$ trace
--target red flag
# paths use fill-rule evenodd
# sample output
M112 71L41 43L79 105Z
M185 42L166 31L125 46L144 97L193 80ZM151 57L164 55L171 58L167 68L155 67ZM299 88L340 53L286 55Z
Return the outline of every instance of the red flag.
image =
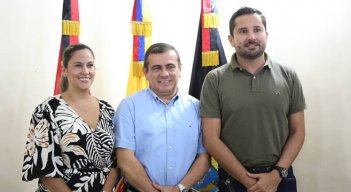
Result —
M120 192L127 191L123 188L125 188L126 181L123 177L121 178L120 178L115 188L115 192Z
M59 53L58 63L57 67L55 84L54 91L54 95L59 94L60 92L59 84L60 84L61 73L62 53L65 48L71 44L75 44L79 43L80 26L79 21L79 19L78 0L64 0L63 3L62 24L62 34Z

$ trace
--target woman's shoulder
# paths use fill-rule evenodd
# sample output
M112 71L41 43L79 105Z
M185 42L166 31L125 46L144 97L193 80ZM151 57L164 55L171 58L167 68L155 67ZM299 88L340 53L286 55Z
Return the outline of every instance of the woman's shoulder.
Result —
M54 113L58 106L62 104L57 96L49 96L35 107L32 114L32 117L41 118L44 116L48 115L50 113Z
M102 108L106 108L110 110L114 110L111 104L108 102L104 100L96 98L97 99L99 103Z
M55 96L50 96L48 97L43 101L39 104L38 104L36 108L44 108L52 106L58 105L60 104L60 100L61 100L59 95Z

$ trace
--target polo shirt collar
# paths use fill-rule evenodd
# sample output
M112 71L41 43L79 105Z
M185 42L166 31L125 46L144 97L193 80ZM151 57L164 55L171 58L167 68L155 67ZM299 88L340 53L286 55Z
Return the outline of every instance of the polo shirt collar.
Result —
M232 70L241 69L241 67L238 63L237 61L237 57L236 53L234 53L231 58L230 65ZM272 67L272 61L268 55L269 54L265 53L264 54L266 60L264 66L265 67L269 68L270 70Z

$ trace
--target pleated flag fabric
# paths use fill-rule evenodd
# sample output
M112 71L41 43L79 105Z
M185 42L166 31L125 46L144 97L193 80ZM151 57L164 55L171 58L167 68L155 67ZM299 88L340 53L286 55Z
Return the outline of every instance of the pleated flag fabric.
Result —
M191 78L190 86L189 90L189 94L199 99L203 82L206 75L209 71L223 64L227 63L224 51L222 45L220 36L218 30L219 22L219 18L215 0L201 0L201 13L200 22L198 30L198 34L196 44L194 59Z
M64 0L63 2L62 23L62 33L60 47L58 61L56 75L54 91L54 95L58 94L61 92L59 86L61 75L62 57L62 53L63 51L68 45L73 44L79 43L80 26L79 19L79 15L78 0Z
M196 45L193 65L190 85L189 90L189 94L193 96L198 99L200 99L201 90L204 79L208 72L215 68L227 63L226 57L224 52L219 33L218 29L219 23L219 18L215 0L201 0L201 14ZM204 178L197 183L193 187L198 190L204 192L215 192L219 191L217 186L218 182L218 172L217 174L218 164L212 157L211 162L211 166Z
M132 58L130 66L127 89L127 96L148 86L148 83L143 73L144 54L147 48L151 45L152 39L152 27L151 16L149 6L149 0L135 0L134 2L132 18L131 25L131 29L133 37L133 45Z

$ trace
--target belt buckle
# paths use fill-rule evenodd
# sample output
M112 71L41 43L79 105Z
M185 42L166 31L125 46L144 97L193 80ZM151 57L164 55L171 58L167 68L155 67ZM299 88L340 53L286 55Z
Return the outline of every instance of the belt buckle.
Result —
M250 172L255 173L266 173L271 171L272 170L272 166L263 166L259 167L261 166L258 166L254 167L249 167L245 168Z

